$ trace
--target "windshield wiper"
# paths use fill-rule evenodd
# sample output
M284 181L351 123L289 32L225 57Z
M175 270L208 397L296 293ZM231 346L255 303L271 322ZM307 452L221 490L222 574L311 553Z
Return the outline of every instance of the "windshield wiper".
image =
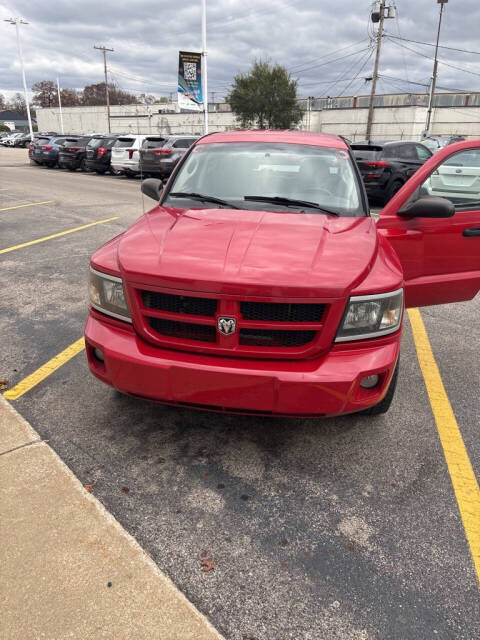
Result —
M236 209L241 209L241 208L225 200L208 195L192 192L170 192L167 197L171 197L186 198L205 202L209 202L225 206L229 208Z
M312 208L328 215L339 216L339 213L325 208L314 202L292 199L284 197L262 196L244 196L244 200L249 201L253 201L266 202L280 205L301 207Z

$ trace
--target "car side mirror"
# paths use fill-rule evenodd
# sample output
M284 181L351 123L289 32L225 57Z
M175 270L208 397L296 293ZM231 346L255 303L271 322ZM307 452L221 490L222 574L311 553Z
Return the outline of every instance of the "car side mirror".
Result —
M413 202L405 204L398 212L398 215L402 217L413 217L436 218L451 218L455 213L455 208L453 203L448 199L440 197L429 196L427 197L422 197Z
M161 192L163 188L163 184L161 180L152 178L149 178L142 181L141 186L141 191L146 195L154 200L158 201L160 200Z

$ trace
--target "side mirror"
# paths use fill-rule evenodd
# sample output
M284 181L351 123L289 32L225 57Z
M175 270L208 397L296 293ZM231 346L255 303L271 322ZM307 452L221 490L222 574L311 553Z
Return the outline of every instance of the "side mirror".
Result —
M455 213L455 208L453 203L448 199L440 197L429 196L427 197L422 197L413 202L406 204L398 211L398 215L402 217L413 217L436 218L451 218Z
M146 195L154 200L158 201L160 200L161 192L163 188L163 184L161 180L152 178L149 178L142 181L141 186L141 191Z

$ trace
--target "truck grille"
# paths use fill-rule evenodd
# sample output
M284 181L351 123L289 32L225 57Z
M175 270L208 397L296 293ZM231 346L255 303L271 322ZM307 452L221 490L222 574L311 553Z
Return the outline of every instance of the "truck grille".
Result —
M276 322L294 322L298 323L307 322L320 322L322 318L325 306L324 304L276 303L240 302L240 309L243 319Z
M240 332L239 344L253 346L282 347L296 347L306 345L314 339L315 335L315 331L299 331L277 330L245 329L241 329Z
M149 318L149 323L152 328L161 335L196 341L207 342L216 342L216 330L214 325L203 325L173 321L156 318Z
M183 350L200 351L233 357L264 358L301 358L319 351L322 331L328 307L325 303L263 302L255 300L240 300L230 297L199 297L188 292L184 295L141 289L134 291L142 323L141 331L147 339L165 347ZM235 331L228 335L222 334L216 325L219 317L232 318L236 321Z
M217 299L212 299L184 296L148 291L141 291L143 306L149 309L161 310L181 314L204 316L213 317L217 309Z

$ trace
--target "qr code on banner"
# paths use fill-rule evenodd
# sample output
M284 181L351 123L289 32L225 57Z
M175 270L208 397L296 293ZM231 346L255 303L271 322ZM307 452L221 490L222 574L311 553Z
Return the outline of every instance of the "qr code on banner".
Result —
M196 67L196 63L186 62L184 64L184 76L185 80L190 81L196 81L197 77Z

